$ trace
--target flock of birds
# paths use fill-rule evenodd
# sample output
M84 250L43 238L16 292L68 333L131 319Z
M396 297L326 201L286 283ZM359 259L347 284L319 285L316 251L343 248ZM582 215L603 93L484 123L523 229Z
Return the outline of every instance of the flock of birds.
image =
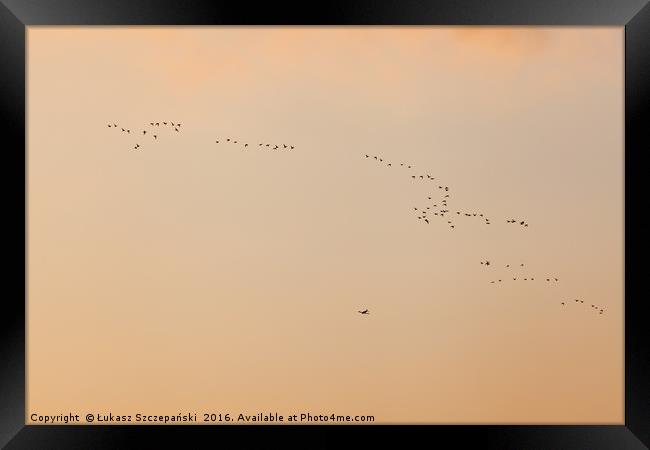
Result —
M535 278L531 276L525 277L513 277L512 280L515 281L519 280L524 281L535 281ZM560 280L556 277L550 277L545 279L547 283L548 282L557 282ZM481 265L485 265L487 267L492 265L489 260L479 262ZM502 282L502 279L498 279L490 281L491 285L497 282ZM512 266L506 263L505 268L509 268ZM524 263L520 263L520 267L524 267ZM543 277L540 281L544 281Z
M442 219L450 230L456 229L456 220L460 219L475 218L488 226L492 223L489 217L482 212L472 211L464 211L459 209L451 210L449 203L451 199L450 187L442 184L433 176L429 173L425 173L417 172L413 164L401 162L398 164L384 159L383 157L376 155L365 154L365 159L372 161L390 168L399 168L407 170L407 174L413 181L429 183L431 191L419 206L413 206L414 216L423 223L429 225L432 220Z
M600 315L604 314L605 309L604 308L594 304L591 304L590 308L596 312ZM584 304L584 300L575 299L574 302L580 305ZM566 302L561 302L561 306L566 306Z
M290 151L295 149L295 145L280 144L262 143L258 143L257 147L264 150L283 150ZM249 147L249 143L240 142L239 140L232 139L227 137L226 140L218 139L214 142L217 144L223 143L228 144L239 144L244 150Z
M375 155L365 154L365 159L376 162L390 168L394 167L404 169L413 181L429 183L431 191L421 205L412 207L414 214L418 221L428 225L434 220L439 219L445 221L445 225L453 230L456 226L455 220L469 218L475 218L487 225L491 224L490 219L482 212L473 211L451 210L449 204L451 197L449 186L441 184L429 173L416 173L414 165L402 162L398 164L386 160L382 157ZM149 122L149 129L134 130L112 122L107 124L107 128L112 128L124 134L156 142L160 134L161 127L175 133L180 132L182 124L178 122L164 121L160 122ZM256 147L263 150L276 151L290 151L295 149L294 145L259 142ZM239 145L244 151L250 147L249 143L235 139L228 138L224 139L216 139L215 144ZM535 276L515 276L511 275L507 278L513 281L536 281ZM510 218L505 221L509 224L515 224L525 228L529 226L528 221ZM559 278L555 276L538 278L539 281L550 283L559 283ZM600 314L604 313L605 309L592 303L590 308ZM497 284L505 281L505 277L490 280L490 284ZM495 266L488 260L479 262L486 267ZM369 309L356 311L362 315L369 315ZM137 150L141 149L141 144L137 141L132 149ZM580 305L584 304L584 300L575 299L573 303ZM566 300L559 303L564 307L568 304ZM511 268L511 264L505 264L505 268ZM522 262L518 267L525 267Z
M386 160L382 156L376 155L364 154L365 159L382 165L388 168L405 169L412 181L429 183L432 190L427 196L423 205L413 206L413 211L416 218L423 223L429 225L432 220L439 219L445 220L448 227L453 230L456 226L454 219L476 218L486 225L490 225L492 223L489 217L483 212L471 211L463 211L457 208L450 210L449 202L451 198L449 186L443 185L430 173L418 173L413 164L401 162L398 164L392 161ZM516 281L533 282L537 279L531 275L511 275L507 278ZM529 228L527 220L509 218L504 221L508 224L515 224L524 228ZM539 281L547 283L558 283L560 279L556 276L538 277ZM604 314L604 309L592 304L591 308L600 314ZM497 284L505 281L505 277L490 280L490 284ZM488 260L479 262L486 267L494 265ZM369 314L368 309L356 311L360 314L365 315ZM575 303L584 304L584 300L575 300ZM511 264L505 264L506 269L511 268ZM520 262L519 267L524 268L524 264ZM566 301L562 301L561 305L566 306Z
M135 129L132 136L141 138L142 140L146 139L153 140L153 143L157 141L159 136L161 124L163 128L168 127L169 131L180 132L182 123L167 122L163 121L164 122L149 122L150 129L141 129L137 133ZM114 123L108 123L107 128L113 128L116 130L120 129L122 133L126 133L127 135L131 135L131 129ZM141 149L141 146L137 141L132 150L137 150Z
M538 278L538 280L543 282L550 283L556 283L560 281L558 277L554 276L547 276L549 277ZM535 281L535 277L529 276L524 277L520 276L516 277L512 277L512 281ZM590 307L601 314L604 314L604 310L605 309L593 304ZM488 259L484 261L480 261L480 264L486 266L484 267L495 266ZM495 279L490 281L490 284L497 284L505 281L505 279ZM584 300L575 299L575 303L584 304ZM505 264L504 268L512 268L510 264ZM566 306L566 301L562 301L559 305ZM519 266L521 268L525 267L524 263L520 263Z
M152 139L157 142L159 135L161 125L163 128L168 127L169 131L180 132L182 124L177 122L168 121L163 121L161 122L149 122L149 126L153 129L144 129L131 133L131 129L112 122L107 124L107 128L113 128L122 132L128 135L137 136L141 137L143 139ZM257 145L258 148L263 149L273 150L290 151L295 149L295 145L266 143L262 142ZM249 143L240 141L236 139L226 138L226 140L220 139L215 140L216 144L239 144L244 150L249 148ZM141 149L140 143L136 142L132 150L137 150Z

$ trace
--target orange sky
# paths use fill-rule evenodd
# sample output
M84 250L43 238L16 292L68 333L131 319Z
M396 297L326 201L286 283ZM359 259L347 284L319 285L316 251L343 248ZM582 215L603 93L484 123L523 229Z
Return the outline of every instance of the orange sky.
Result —
M623 28L367 27L28 27L28 375L28 413L56 414L62 411L175 414L180 410L253 414L269 411L375 415L377 423L623 423ZM412 208L424 205L432 189L412 180L402 161L451 187L450 208L486 213L493 224L459 218L453 231L442 220L426 225L416 219ZM138 135L151 121L182 122L181 133L161 131L157 142ZM258 142L295 144L294 152L259 151ZM252 144L250 150L214 142L228 137ZM395 163L391 169L363 157L367 153ZM134 130L131 136L106 127L109 121ZM510 217L526 219L529 229L505 223ZM586 304L602 305L607 313L600 316ZM513 282L525 276L537 277L534 283ZM559 303L584 298L585 306ZM542 282L548 276L559 276L558 284ZM369 307L371 316L355 313Z

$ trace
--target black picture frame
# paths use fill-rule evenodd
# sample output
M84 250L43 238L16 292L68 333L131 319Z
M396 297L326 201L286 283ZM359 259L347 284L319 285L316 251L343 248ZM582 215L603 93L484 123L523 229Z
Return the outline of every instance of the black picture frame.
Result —
M646 297L640 294L646 265L640 256L648 241L637 220L629 220L644 202L641 190L644 152L649 151L648 120L650 81L650 7L647 0L395 0L389 1L355 0L330 0L322 2L240 2L157 0L0 0L0 120L3 137L4 198L10 213L5 215L9 260L5 280L10 288L2 301L0 353L0 445L10 449L72 448L195 447L190 443L200 438L215 446L233 438L237 443L233 448L268 448L296 446L302 448L328 448L351 445L367 447L377 442L393 446L416 438L428 446L447 441L454 448L534 449L642 449L650 445L650 347L646 330ZM99 426L85 425L63 426L25 425L25 367L26 231L25 88L26 27L33 25L137 25L528 25L625 26L625 421L621 425L389 426L310 425L288 426Z

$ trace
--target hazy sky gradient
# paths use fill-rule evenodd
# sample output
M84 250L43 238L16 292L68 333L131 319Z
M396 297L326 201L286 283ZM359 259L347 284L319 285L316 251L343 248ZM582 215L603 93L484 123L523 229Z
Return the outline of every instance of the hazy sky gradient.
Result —
M28 27L28 412L110 411L114 413L243 412L372 414L383 423L623 423L623 28L345 27L33 27ZM425 205L429 184L413 181L405 169L383 167L364 158L365 153L413 165L451 188L450 208L486 213L492 225L458 218L455 231L434 220L428 227L414 218L413 207ZM151 121L182 122L182 133L161 134L158 142L127 136L105 126L111 121L138 131ZM535 276L536 282L489 284L491 279L513 280L503 265L527 264L516 276ZM276 153L257 150L257 142L294 144L294 152ZM227 137L251 143L250 151L214 143ZM528 229L504 223L510 217L528 220ZM539 280L549 275L561 278L554 286ZM606 307L604 316L593 312L591 302ZM585 306L559 303L584 298ZM367 318L354 311L366 308L372 312Z

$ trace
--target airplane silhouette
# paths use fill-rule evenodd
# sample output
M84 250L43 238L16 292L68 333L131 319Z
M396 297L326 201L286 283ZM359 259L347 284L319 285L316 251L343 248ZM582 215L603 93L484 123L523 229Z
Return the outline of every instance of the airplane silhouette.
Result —
M362 314L366 315L369 314L369 310L367 309L366 309L362 311L357 311L361 314Z

